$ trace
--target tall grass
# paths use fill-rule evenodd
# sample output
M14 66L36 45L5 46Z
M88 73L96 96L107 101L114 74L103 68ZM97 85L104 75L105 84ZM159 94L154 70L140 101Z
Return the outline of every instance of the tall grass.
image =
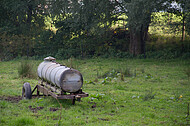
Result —
M36 76L34 72L32 63L27 60L22 60L18 67L18 73L19 77L23 78L27 77L25 78L35 78Z
M25 117L21 117L23 118L18 118L14 124L16 126L30 126L28 125L32 126L30 125L35 125L35 123L33 119Z

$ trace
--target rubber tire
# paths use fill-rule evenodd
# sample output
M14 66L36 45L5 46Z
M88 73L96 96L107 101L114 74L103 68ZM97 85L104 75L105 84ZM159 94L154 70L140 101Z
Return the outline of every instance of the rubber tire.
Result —
M22 99L31 99L32 97L31 91L31 87L29 83L27 82L25 83L24 84L22 90Z

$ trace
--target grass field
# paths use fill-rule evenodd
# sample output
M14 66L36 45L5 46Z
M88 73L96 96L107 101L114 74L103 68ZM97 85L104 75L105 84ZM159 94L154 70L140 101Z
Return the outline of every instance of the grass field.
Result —
M151 125L149 126L158 125L190 125L190 119L188 105L190 102L190 79L189 75L190 71L190 60L168 60L136 59L88 59L82 60L72 59L72 66L80 71L84 78L83 91L89 93L89 97L83 98L81 102L76 102L76 105L71 105L71 100L59 100L62 106L62 108L55 98L47 97L34 98L30 100L21 100L22 87L24 82L30 82L32 89L38 84L38 79L19 78L18 73L18 67L21 61L17 60L16 61L0 62L0 126L15 126L34 125L38 126L71 125L85 125L89 126L100 125L104 126L105 125L124 126L129 125ZM30 60L33 65L33 70L36 70L41 61ZM57 62L64 64L71 65L70 61L66 60L58 60Z

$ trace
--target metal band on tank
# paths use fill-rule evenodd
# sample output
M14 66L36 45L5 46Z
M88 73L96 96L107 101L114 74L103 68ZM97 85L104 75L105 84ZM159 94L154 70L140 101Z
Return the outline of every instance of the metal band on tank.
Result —
M57 72L60 68L60 66L59 66L55 68L54 68L52 72L51 71L50 79L52 83L57 85L58 87L59 85L56 84L54 80L55 80L55 76Z
M48 80L49 79L45 76L48 74L47 72L51 66L55 65L56 64L52 62L46 69L44 78L46 78L49 82L51 80Z
M51 80L51 74L53 70L57 68L58 67L60 67L60 65L61 64L56 64L54 65L59 65L59 66L55 66L54 69L53 67L49 73L49 76L50 82L54 82Z
M48 67L52 65L52 62L48 62L47 65L44 66L42 71L42 75L45 80L47 80L46 75L47 69L50 68Z
M49 63L47 63L44 65L43 66L41 70L41 77L44 79L42 74L44 67Z

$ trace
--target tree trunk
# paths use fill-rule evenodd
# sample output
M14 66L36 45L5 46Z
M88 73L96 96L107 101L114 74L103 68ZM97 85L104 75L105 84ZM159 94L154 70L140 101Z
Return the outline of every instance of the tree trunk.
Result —
M131 53L135 56L140 54L144 54L144 58L146 57L145 54L145 44L146 46L145 42L147 38L148 30L148 26L144 28L142 24L141 26L141 30L137 32L136 32L132 30L130 32L130 45L129 49Z
M182 35L181 42L182 40L181 48L181 52L184 52L184 43L183 43L185 39L185 17L186 19L185 14L183 10L183 17L182 22L183 20L182 25Z
M183 14L183 22L182 26L183 24L182 29L182 41L186 40L185 39L185 16Z
M29 2L28 6L27 17L28 31L29 31L28 36L30 36L31 27L32 15L32 6ZM28 60L30 49L29 45L30 46L29 41L28 40L27 42L27 46L26 44L27 48L27 58Z
M141 36L140 32L138 32L130 31L130 40L129 51L135 56L142 53L141 50L142 50L141 47Z
M28 4L27 17L27 22L29 26L28 27L30 28L32 17L32 5Z
M146 48L146 43L148 35L148 31L149 25L148 25L144 28L142 24L141 29L141 53L144 54L144 58L146 58L146 49L145 46Z

